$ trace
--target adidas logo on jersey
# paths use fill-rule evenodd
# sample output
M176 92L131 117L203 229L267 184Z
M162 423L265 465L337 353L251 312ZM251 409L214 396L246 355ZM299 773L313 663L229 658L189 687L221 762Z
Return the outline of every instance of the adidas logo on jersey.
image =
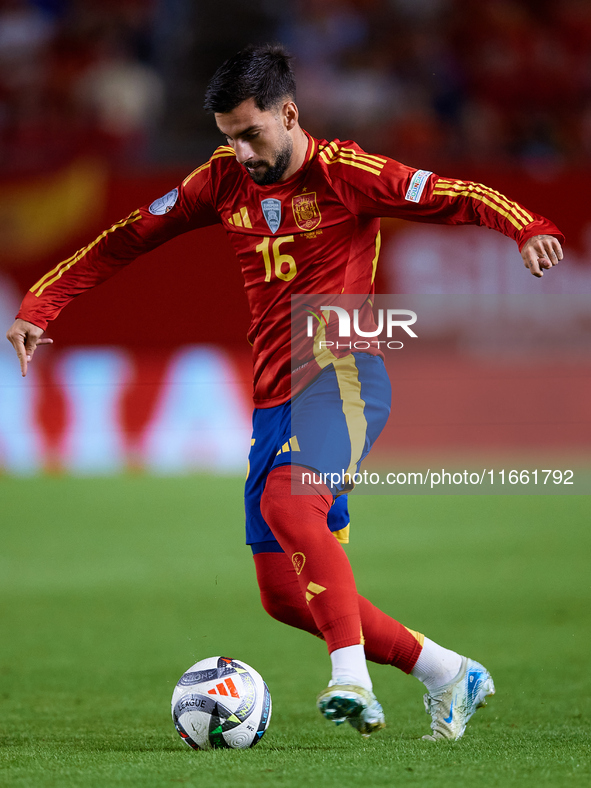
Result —
M252 224L246 207L242 207L239 211L233 214L228 220L229 224L233 225L237 227L244 227L252 230Z

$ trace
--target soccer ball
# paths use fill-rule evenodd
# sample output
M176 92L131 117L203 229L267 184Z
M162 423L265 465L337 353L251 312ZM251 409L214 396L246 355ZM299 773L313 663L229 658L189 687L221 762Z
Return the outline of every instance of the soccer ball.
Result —
M272 707L270 693L261 676L250 666L240 661L223 657L212 657L196 663L183 674L173 692L171 705L173 722L181 738L192 748L203 750L215 748L245 748L254 746L263 736L269 725Z

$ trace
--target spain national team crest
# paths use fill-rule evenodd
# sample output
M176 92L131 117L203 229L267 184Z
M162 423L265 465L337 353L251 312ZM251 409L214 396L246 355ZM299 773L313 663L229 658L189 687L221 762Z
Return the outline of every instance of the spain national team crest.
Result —
M292 199L292 207L295 221L298 227L305 231L310 231L315 229L320 224L321 218L321 214L317 204L316 196L316 192L299 194Z
M261 205L264 217L272 233L275 234L279 228L281 221L281 202L274 198L268 198L261 201Z

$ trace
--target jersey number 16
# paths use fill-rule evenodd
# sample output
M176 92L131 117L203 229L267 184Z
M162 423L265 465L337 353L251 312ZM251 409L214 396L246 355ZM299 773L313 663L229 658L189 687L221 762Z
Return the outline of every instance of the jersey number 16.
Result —
M271 246L274 265L275 276L280 279L286 282L290 281L296 276L297 272L295 259L291 255L280 252L280 246L285 243L295 242L294 235L275 238ZM265 282L270 282L272 273L271 250L270 252L271 241L271 237L264 237L260 244L256 246L255 251L262 253L266 272Z

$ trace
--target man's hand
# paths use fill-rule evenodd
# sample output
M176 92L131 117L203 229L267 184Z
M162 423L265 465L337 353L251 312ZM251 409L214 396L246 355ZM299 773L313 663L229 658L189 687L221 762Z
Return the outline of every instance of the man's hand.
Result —
M522 248L521 253L525 267L529 269L533 276L542 277L543 273L542 269L549 269L563 259L563 254L561 244L554 236L548 235L539 235L530 238Z
M35 325L21 319L17 319L7 333L7 339L11 342L15 349L20 362L22 376L26 377L28 364L31 360L35 350L38 345L54 343L51 338L42 338L44 331Z

